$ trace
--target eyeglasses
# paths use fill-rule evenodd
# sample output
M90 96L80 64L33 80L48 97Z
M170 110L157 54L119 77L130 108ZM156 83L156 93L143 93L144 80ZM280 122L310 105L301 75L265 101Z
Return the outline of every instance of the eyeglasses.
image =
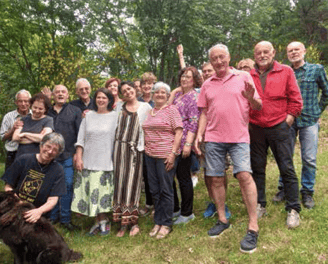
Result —
M182 75L181 78L182 79L183 78L190 79L194 76Z

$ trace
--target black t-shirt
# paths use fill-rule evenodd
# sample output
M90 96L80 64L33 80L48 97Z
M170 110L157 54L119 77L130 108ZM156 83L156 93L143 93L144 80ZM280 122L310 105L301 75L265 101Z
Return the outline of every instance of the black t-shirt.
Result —
M48 127L54 130L53 119L52 117L46 116L43 118L39 120L33 120L30 114L29 116L24 117L21 119L24 123L21 133L26 132L39 134L44 129L42 128ZM23 154L30 153L38 153L40 149L39 148L39 143L33 143L29 144L19 144L18 150L16 156L16 158L21 155Z
M11 186L20 198L33 204L37 207L41 206L47 201L48 197L66 195L66 187L63 168L57 161L53 161L45 165L39 164L36 158L36 154L24 154L17 158L14 162L7 170L2 177L2 180Z

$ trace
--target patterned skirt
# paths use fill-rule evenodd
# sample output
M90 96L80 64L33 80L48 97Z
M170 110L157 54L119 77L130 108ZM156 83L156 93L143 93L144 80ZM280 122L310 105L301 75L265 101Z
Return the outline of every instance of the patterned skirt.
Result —
M84 169L80 172L76 171L74 177L74 191L72 203L71 208L72 211L88 216L93 217L100 213L106 213L111 211L112 207L113 196L114 190L114 178L113 171L98 171Z

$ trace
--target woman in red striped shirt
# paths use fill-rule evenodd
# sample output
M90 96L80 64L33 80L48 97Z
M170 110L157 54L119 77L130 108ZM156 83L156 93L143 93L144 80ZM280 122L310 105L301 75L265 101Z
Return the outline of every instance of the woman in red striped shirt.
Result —
M173 178L175 174L176 166L176 158L179 154L183 128L182 119L176 106L167 104L170 92L170 87L166 84L162 82L158 82L152 87L153 100L155 104L154 108L150 110L148 115L142 126L144 130L145 138L145 147L146 161L148 176L149 187L153 198L155 213L154 217L155 225L149 235L153 237L155 234L157 239L161 239L167 236L171 231L174 204L173 183Z

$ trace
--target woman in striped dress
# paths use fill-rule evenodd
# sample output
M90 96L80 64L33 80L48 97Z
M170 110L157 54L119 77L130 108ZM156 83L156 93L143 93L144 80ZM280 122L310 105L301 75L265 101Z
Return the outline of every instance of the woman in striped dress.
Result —
M121 223L121 227L117 235L118 237L122 237L129 226L131 226L130 237L139 233L138 219L139 211L138 211L141 188L142 170L142 152L144 149L144 138L141 126L151 108L149 104L137 100L134 83L127 81L120 84L119 90L123 97L125 102L119 115L115 138L114 151L114 164L115 184L114 193L113 216L113 221Z

